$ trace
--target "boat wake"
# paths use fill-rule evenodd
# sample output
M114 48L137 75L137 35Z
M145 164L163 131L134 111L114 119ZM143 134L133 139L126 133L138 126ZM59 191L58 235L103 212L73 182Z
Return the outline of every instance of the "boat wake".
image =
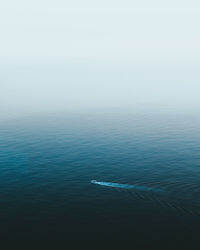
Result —
M93 184L109 187L115 188L128 189L133 189L143 191L147 191L160 192L164 192L164 190L162 189L152 187L137 185L124 184L109 182L104 182L93 180L91 180L92 185Z

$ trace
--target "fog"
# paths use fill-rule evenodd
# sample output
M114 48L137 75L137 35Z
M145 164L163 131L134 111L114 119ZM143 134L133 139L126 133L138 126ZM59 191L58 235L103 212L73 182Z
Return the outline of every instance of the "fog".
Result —
M178 0L170 1L116 1L111 0L95 1L89 1L37 0L33 2L9 0L1 4L0 15L0 28L1 32L0 49L0 119L4 119L40 113L53 112L108 109L112 108L137 110L141 109L152 109L186 111L197 111L200 107L200 75L199 71L200 61L200 34L199 30L200 16L200 5L198 1L182 1Z

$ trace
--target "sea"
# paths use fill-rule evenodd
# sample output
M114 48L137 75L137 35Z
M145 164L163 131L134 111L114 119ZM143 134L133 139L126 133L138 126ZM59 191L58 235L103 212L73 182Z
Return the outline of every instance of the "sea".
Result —
M67 245L74 242L80 242L80 250L82 242L99 243L107 244L120 242L124 244L124 249L181 249L196 250L200 249L200 117L196 113L172 112L140 112L130 111L106 110L104 111L78 112L68 112L27 116L6 120L0 123L0 238L9 242L22 241L31 242L35 241L43 243L50 247L51 242L62 242ZM110 185L100 185L107 182Z

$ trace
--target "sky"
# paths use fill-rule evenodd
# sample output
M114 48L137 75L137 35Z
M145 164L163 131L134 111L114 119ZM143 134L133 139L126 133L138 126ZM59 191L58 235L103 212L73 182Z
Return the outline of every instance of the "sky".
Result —
M200 3L196 0L171 0L167 1L149 0L134 1L128 0L103 0L99 1L85 0L37 0L33 1L17 0L8 0L1 3L0 12L0 29L1 33L0 50L0 118L13 117L35 113L48 112L56 112L68 110L123 108L137 109L141 108L180 109L198 110L200 106L200 75L199 71L200 61L200 33L199 29L200 19Z

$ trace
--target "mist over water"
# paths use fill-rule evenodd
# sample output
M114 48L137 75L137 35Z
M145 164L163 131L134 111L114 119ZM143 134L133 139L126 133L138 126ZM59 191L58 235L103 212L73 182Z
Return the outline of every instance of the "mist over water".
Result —
M153 248L153 242L160 242L167 241L169 245L176 244L178 249L187 244L193 249L198 243L200 216L199 180L200 176L199 164L200 120L197 115L185 114L176 115L170 114L122 112L112 111L78 114L64 114L29 117L1 124L0 135L0 193L1 205L0 209L1 235L6 238L36 240L46 243L49 239L60 240L97 240L102 242L121 240L134 240L136 248L142 243ZM100 186L92 184L91 180L142 186L160 189L167 192L154 192L141 189L124 189Z
M1 64L0 71L1 85L0 98L0 121L27 116L63 113L69 112L74 113L93 112L95 113L102 110L130 110L134 112L165 113L197 113L200 108L199 93L200 89L199 84L200 77L199 72L199 63L194 61L176 61L154 60L150 61L146 60L121 60L118 58L115 62L114 59L104 61L80 59L64 62L60 60L53 62L42 61L18 63L9 63Z

